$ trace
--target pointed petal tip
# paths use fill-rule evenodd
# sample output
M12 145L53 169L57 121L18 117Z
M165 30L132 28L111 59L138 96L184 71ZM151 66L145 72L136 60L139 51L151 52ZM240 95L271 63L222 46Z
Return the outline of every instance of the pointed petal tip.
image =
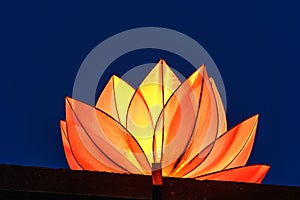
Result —
M74 103L74 99L68 96L66 96L65 98L65 102L66 108L68 106L72 107L72 105L71 105L73 101Z
M108 81L112 80L117 79L115 78L119 78L114 74L110 77L110 80Z
M164 64L162 63L166 63L166 61L162 58L160 58L159 63Z
M198 67L199 72L201 70L206 71L206 67L205 64L201 64L199 68Z
M267 173L270 168L271 168L270 165L264 164L260 164L260 166L264 168L266 171Z
M159 66L165 67L169 67L165 60L161 58L160 59L158 63L159 64L161 65Z
M201 65L200 66L194 73L198 72L199 73L202 75L204 75L206 72L206 66L203 64Z
M115 81L120 79L117 75L113 74L109 79L107 83L106 82L106 86L113 82L115 82Z
M65 99L65 105L67 106L68 105L71 98L72 97L66 96Z
M191 76L195 75L196 73L198 77L202 79L206 79L205 80L209 79L206 68L204 64L202 64Z
M268 171L271 167L269 165L265 165L265 166Z
M251 120L250 119L256 120L255 121L257 124L258 122L259 114L256 114L251 117L247 119Z
M84 102L80 100L74 99L71 97L67 96L66 95L65 100L66 105L68 105L72 107L72 105L79 103L81 104L85 104L90 106L92 105L87 104Z
M118 75L113 74L110 79L108 83L107 84L108 86L109 82L113 82L114 85L118 82L120 81L125 82L124 80L117 76Z
M62 130L64 130L66 126L66 121L62 120L60 120L60 121L59 125L60 123L61 133L63 133Z
M120 80L121 79L122 80L120 77L114 74L113 74L110 79L113 80Z
M255 165L261 167L262 171L262 173L261 171L262 176L260 180L261 181L256 182L259 183L261 183L269 171L270 169L270 165L262 164L259 164Z
M68 96L65 97L65 102L66 104L70 104L73 100L73 98Z
M256 114L252 116L247 118L240 123L248 122L253 121L254 121L256 125L258 122L259 114ZM240 124L239 122L238 126Z

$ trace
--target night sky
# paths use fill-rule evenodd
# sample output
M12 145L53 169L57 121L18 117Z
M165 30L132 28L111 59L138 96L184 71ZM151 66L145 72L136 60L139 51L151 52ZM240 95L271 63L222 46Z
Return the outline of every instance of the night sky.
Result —
M300 22L299 6L289 1L261 1L257 0L247 2L239 1L206 1L195 3L184 2L124 1L107 3L98 1L84 2L62 1L12 1L0 4L0 66L1 116L0 163L57 168L68 168L63 151L58 120L65 119L64 97L72 95L73 84L79 67L89 52L101 42L114 34L133 28L149 26L170 28L190 36L204 47L216 63L224 81L227 97L227 113L229 128L257 113L260 113L259 124L254 146L248 164L269 164L271 168L263 183L300 186L300 167L299 94L299 72ZM189 75L191 66L184 60L170 53L156 50L140 50L122 56L110 65L104 77L99 84L98 93L112 74L122 75L125 69L148 62L156 62L163 57L169 65Z

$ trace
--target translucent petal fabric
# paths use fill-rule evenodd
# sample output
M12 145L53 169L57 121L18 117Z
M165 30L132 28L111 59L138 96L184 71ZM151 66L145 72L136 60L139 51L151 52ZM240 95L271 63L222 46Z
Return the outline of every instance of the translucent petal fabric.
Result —
M183 155L180 159L179 163L173 171L172 175L179 177L196 168L206 157L210 152L213 146L208 144L214 143L217 136L218 128L218 119L217 106L212 87L205 69L204 66L202 70L195 80L202 79L199 94L197 101L198 103L196 111L196 117L194 121L193 128L188 146L186 148ZM198 160L196 162L195 156ZM193 77L195 73L191 76ZM193 160L195 162L190 162ZM201 154L198 153L201 152Z
M77 150L86 149L90 156L94 158L103 164L117 170L121 169L129 173L135 173L150 172L151 170L149 163L139 145L127 130L124 128L113 119L103 112L81 102L66 97L66 107L67 129L71 148L74 149L79 148L81 142L82 143L81 148Z
M163 176L167 176L187 178L233 181L261 183L270 166L262 165L245 166L251 152L255 137L258 120L258 115L253 116L227 131L226 115L222 101L214 80L208 76L204 65L195 71L188 79L181 83L164 60L160 60L136 90L117 76L112 76L100 96L94 107L68 97L66 99L66 121L61 121L60 124L63 144L67 160L71 169L82 170L93 170L120 173L151 174L151 163L161 163Z
M211 152L208 156L194 171L190 172L187 176L196 176L222 170L228 168L229 166L233 167L237 166L232 164L233 162L238 165L243 166L248 159L250 154L249 150L246 155L241 153L246 146L249 145L251 146L251 151L253 142L251 141L255 136L258 119L258 114L252 117L241 123L227 132L217 139Z
M67 131L66 123L65 121L61 121L60 124L62 134L62 138L63 144L64 149L67 160L68 163L71 169L77 170L81 170L83 169L80 165L80 164L76 159L74 156L74 153L73 153L68 140Z
M162 151L162 158L158 157L158 162L161 160L163 164L163 174L168 175L172 170L177 161L181 156L184 152L188 145L193 134L193 130L197 114L202 82L202 74L203 68L200 68L186 81L176 90L167 103L158 121L157 125L155 129L155 137L163 138L161 147L155 143L154 147L156 147L154 150L159 152Z
M156 122L165 104L176 89L181 84L177 77L169 67L164 60L160 60L159 62L146 77L137 90L138 93L142 96L146 103L149 109L153 122ZM135 100L133 97L133 101Z
M150 115L149 109L144 99L140 93L141 92L136 92L132 100L129 105L127 116L126 129L135 137L142 149L150 163L154 162L153 161L153 154L152 150L154 123L152 120L151 113Z
M180 82L176 76L168 66L163 59L159 61L159 62L151 71L140 85L133 97L128 109L127 127L130 132L136 137L147 157L150 162L159 162L157 157L160 153L160 150L153 151L153 142L155 142L156 146L161 146L162 139L162 135L156 137L155 141L153 141L154 127L161 112L165 104L173 93L176 88L180 85Z
M105 112L119 122L125 127L126 126L126 122L128 107L135 91L131 86L124 81L115 75L111 77L111 78L102 92L97 102L96 107L97 108Z
M209 79L211 83L212 87L216 102L217 106L218 114L218 133L217 137L219 137L219 136L227 131L227 122L226 115L222 101L221 97L218 90L216 86L213 78L209 78Z
M267 173L270 167L265 165L254 165L250 166L247 166L234 168L216 172L214 172L210 174L202 175L204 176L195 177L195 179L200 180L220 180L233 181L240 182L257 183L261 183L263 179Z

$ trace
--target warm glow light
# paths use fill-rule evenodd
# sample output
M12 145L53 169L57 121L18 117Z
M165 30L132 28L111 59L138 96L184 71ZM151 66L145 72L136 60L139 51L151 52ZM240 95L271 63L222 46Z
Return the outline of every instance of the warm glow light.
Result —
M67 160L71 169L80 170L93 170L120 173L151 174L151 163L162 163L162 172L164 176L181 177L187 178L233 181L257 183L261 183L270 167L265 165L255 165L245 166L251 152L255 137L258 120L258 115L249 118L231 129L227 130L226 116L221 98L213 79L208 76L204 65L197 70L182 84L164 61L161 59L136 90L124 81L116 76L112 76L100 96L95 107L83 103L68 97L66 99L66 120L60 123L64 148Z

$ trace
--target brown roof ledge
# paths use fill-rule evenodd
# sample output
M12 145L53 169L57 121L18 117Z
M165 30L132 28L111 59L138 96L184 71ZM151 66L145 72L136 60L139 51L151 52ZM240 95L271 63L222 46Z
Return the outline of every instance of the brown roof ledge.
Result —
M78 199L82 200L89 199L152 199L152 180L150 176L118 174L102 172L82 171L74 171L67 169L55 169L35 167L29 167L10 165L0 165L0 199ZM191 179L184 179L163 177L163 199L178 199L182 200L189 199L201 199L205 200L216 199L281 199L300 199L300 187L294 187L270 185L262 185L233 182L211 181L198 181Z

